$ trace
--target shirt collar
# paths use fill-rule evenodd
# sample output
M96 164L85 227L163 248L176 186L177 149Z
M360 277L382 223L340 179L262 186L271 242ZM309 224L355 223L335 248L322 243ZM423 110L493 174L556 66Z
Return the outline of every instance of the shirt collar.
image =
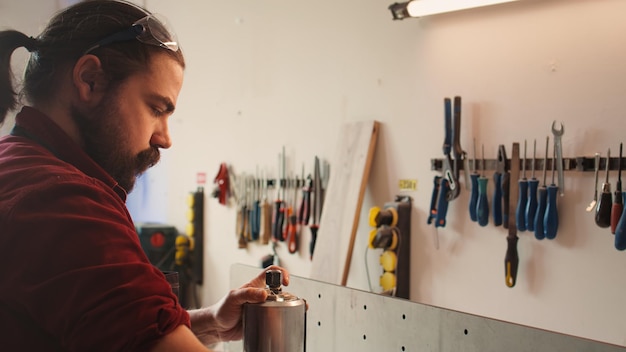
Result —
M16 128L26 137L43 146L60 159L74 166L87 175L100 180L113 189L120 197L125 202L127 193L111 176L80 148L58 125L47 116L41 112L31 107L26 106L16 115Z

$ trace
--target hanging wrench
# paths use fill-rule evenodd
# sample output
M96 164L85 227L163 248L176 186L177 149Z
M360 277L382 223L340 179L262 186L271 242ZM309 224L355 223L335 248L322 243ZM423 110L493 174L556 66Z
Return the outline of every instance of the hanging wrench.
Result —
M553 121L552 128L551 128L554 138L554 146L556 153L556 159L558 175L559 187L559 191L561 196L565 195L564 194L564 184L563 165L562 148L561 137L564 133L564 127L562 123L560 123L560 130L555 129L556 121Z

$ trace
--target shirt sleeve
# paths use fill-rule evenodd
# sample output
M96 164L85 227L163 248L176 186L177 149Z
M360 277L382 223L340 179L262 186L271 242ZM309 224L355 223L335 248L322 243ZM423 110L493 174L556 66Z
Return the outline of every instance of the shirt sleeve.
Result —
M19 200L9 215L6 237L11 247L12 269L6 280L13 287L11 301L17 310L28 315L47 332L59 340L59 344L68 351L134 351L147 350L160 338L182 324L190 326L188 313L181 307L162 273L149 262L142 249L132 221L122 200L108 187L96 180L59 180Z

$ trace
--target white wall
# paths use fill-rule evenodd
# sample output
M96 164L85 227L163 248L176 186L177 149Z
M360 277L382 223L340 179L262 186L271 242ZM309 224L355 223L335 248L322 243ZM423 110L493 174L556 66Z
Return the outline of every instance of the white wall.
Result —
M447 227L439 230L437 249L434 229L426 225L433 175L429 159L441 157L443 133L442 97L458 95L463 96L463 147L470 153L472 137L485 146L487 158L494 158L499 143L510 147L513 142L537 139L538 155L543 155L545 138L554 119L565 124L564 155L570 157L603 153L610 147L616 156L622 133L622 96L626 90L626 22L622 20L626 2L618 0L532 0L405 21L392 21L385 1L319 1L305 4L291 1L182 1L148 0L148 8L166 14L176 28L188 61L185 84L170 124L175 144L167 154L167 167L159 170L168 187L153 191L167 200L167 221L185 229L188 192L195 189L195 172L206 172L211 181L222 161L233 165L236 171L255 172L257 166L276 172L277 156L284 144L296 173L304 161L310 170L314 155L332 156L339 126L346 121L377 119L383 123L360 224L348 285L367 290L363 256L368 235L367 212L372 205L382 205L396 195L398 178L418 179L418 190L410 194L414 199L412 238L412 300L438 306L626 346L622 290L626 289L626 255L614 249L611 232L594 226L593 215L584 211L593 194L593 173L567 172L565 181L566 195L559 199L560 227L556 241L536 241L531 233L519 233L520 268L515 289L504 285L503 265L506 231L492 226L482 228L468 219L468 192L450 204ZM256 265L270 247L251 244L247 250L238 250L235 232L235 211L207 198L204 303L214 302L227 291L229 265L238 262ZM280 260L293 274L308 277L311 265L305 248L293 256L280 246ZM370 253L369 264L373 282L377 282L377 253ZM20 16L28 17L33 10L17 8ZM0 10L7 6L8 0L0 0ZM301 241L308 245L308 232Z

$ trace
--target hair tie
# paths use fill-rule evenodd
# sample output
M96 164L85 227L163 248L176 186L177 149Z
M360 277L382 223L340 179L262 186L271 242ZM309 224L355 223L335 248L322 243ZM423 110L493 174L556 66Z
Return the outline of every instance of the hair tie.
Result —
M33 52L38 50L38 47L39 43L37 39L31 36L27 39L27 43L23 45L29 52Z

